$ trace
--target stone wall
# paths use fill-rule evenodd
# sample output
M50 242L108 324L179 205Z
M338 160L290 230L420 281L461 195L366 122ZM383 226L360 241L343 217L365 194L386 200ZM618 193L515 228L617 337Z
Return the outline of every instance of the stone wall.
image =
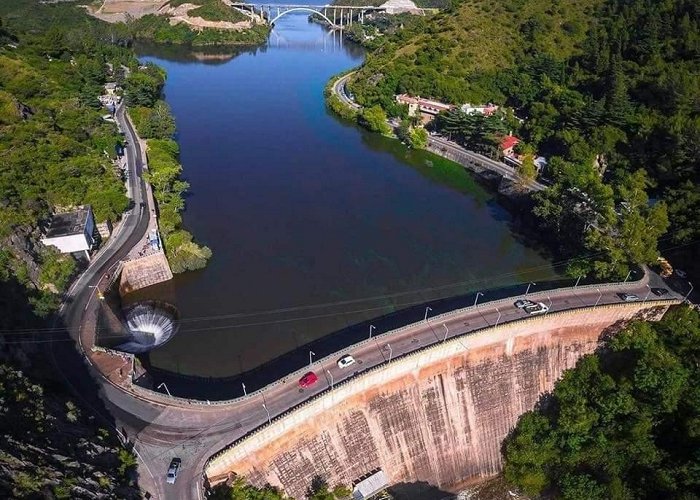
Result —
M241 474L258 486L269 482L297 498L302 498L314 475L321 475L332 485L340 483L349 485L370 471L381 467L393 483L424 481L446 490L455 490L467 482L497 474L502 467L500 444L523 412L533 408L543 393L550 390L563 371L574 366L580 357L595 350L602 335L614 333L633 317L658 319L669 306L636 303L605 306L562 312L506 324L454 339L393 361L345 383L276 420L211 459L205 472L212 484L225 479L230 472Z

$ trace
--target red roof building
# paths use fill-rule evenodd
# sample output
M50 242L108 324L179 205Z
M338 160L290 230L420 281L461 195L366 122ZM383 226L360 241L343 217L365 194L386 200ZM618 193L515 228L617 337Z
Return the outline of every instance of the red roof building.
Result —
M513 149L517 144L521 142L520 139L512 135L506 135L501 141L501 149L504 156L509 156L513 154Z

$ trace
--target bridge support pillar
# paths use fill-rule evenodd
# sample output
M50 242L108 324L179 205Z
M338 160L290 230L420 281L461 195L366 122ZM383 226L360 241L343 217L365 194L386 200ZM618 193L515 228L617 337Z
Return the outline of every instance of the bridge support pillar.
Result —
M333 11L333 25L336 26L337 24L337 17L336 8L334 8Z

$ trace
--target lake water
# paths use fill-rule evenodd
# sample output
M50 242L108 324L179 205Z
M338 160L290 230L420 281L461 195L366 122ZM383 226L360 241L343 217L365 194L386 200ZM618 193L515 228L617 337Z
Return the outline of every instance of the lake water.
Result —
M266 47L230 53L196 54L177 48L156 51L142 46L141 57L167 69L166 99L176 116L185 179L192 185L183 222L198 241L211 247L214 256L205 270L177 276L173 281L150 291L178 304L181 320L180 332L169 342L149 355L153 366L178 373L216 377L235 375L334 331L411 304L470 291L553 277L552 264L512 233L510 214L462 168L425 152L410 151L398 142L368 133L337 118L324 108L323 89L330 76L361 64L364 52L312 23L303 14L281 17Z

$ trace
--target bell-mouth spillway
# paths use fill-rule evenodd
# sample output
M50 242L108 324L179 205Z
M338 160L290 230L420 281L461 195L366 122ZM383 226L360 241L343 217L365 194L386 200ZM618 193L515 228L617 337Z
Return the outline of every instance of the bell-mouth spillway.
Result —
M128 340L115 348L119 350L134 354L139 354L147 352L168 342L175 334L177 330L177 310L169 304L153 301L138 303L128 309L125 313L125 327Z

